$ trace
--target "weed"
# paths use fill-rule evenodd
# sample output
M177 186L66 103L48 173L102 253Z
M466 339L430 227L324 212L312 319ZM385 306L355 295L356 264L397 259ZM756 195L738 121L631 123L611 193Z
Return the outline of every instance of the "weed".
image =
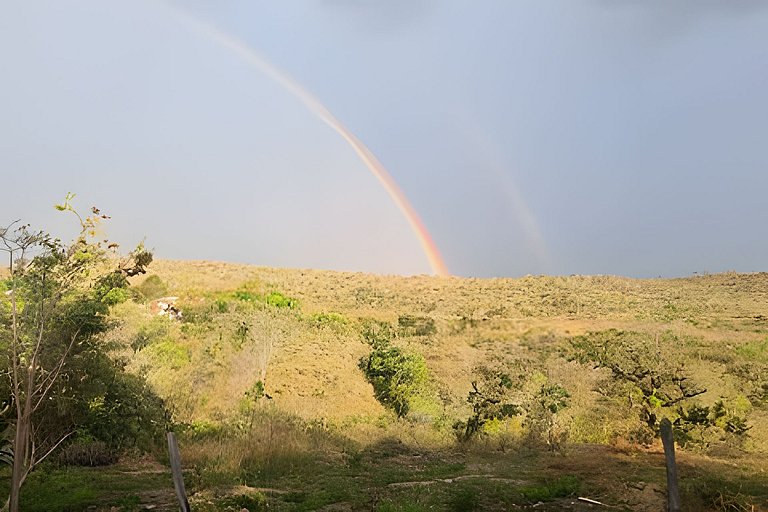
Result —
M518 489L519 494L526 500L533 503L540 502L552 501L556 499L575 495L581 487L581 483L578 477L570 475L565 475L555 480L538 485L523 487Z

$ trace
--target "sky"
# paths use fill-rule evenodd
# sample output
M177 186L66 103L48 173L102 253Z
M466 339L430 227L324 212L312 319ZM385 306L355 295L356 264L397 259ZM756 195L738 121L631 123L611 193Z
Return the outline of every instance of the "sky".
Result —
M73 222L51 207L69 191L76 192L75 206L86 212L94 204L111 215L107 235L127 248L143 240L160 258L217 260L283 267L314 268L411 275L436 272L424 247L427 232L452 275L483 277L518 276L529 274L615 274L635 277L684 276L698 272L765 271L768 258L768 3L760 1L668 0L309 0L290 2L231 0L71 0L0 0L0 225L19 218L56 233L71 233ZM317 110L324 110L379 160L418 219L415 223L350 144Z

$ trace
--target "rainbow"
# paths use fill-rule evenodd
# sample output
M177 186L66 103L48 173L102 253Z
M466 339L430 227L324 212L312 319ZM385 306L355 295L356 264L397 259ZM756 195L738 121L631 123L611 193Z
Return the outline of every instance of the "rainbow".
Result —
M311 93L241 40L212 26L169 4L162 3L174 16L196 33L237 55L242 60L258 69L264 74L282 86L297 98L312 112L341 136L352 148L370 171L381 184L397 207L405 217L418 240L434 274L441 276L451 275L438 248L423 222L403 192L383 165L368 148L345 126Z

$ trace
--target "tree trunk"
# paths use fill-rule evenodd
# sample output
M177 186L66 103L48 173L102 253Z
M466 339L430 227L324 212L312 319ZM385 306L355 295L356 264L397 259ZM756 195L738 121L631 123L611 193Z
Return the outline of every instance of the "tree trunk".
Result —
M13 466L10 486L9 507L9 512L18 512L19 508L20 491L26 470L29 442L29 438L30 418L27 411L22 411L21 415L17 420L16 431L14 441Z

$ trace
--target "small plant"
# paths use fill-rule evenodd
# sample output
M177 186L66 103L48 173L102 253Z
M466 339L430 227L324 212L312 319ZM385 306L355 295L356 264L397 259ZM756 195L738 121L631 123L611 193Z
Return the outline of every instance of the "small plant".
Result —
M532 503L552 501L556 499L572 496L579 492L581 486L581 482L576 476L566 475L552 481L540 485L523 487L518 491L523 498Z
M273 291L268 294L264 299L267 305L279 308L297 309L298 305L298 301L296 299L288 297L277 291Z
M549 450L555 450L562 449L568 436L568 431L558 426L557 418L559 412L568 407L570 395L566 389L558 384L545 383L534 396L528 408L528 415L525 422L529 429L531 436L543 438Z
M241 349L247 340L251 329L249 324L244 321L240 321L238 325L235 330L233 342L234 345L238 350Z
M255 491L256 492L241 493L230 495L220 499L218 503L223 511L241 512L244 509L250 512L258 512L267 509L267 501L266 497L263 493Z
M319 328L327 326L330 327L342 327L348 324L347 318L343 315L339 313L330 312L328 313L318 313L314 314L310 317L310 321L315 327Z

